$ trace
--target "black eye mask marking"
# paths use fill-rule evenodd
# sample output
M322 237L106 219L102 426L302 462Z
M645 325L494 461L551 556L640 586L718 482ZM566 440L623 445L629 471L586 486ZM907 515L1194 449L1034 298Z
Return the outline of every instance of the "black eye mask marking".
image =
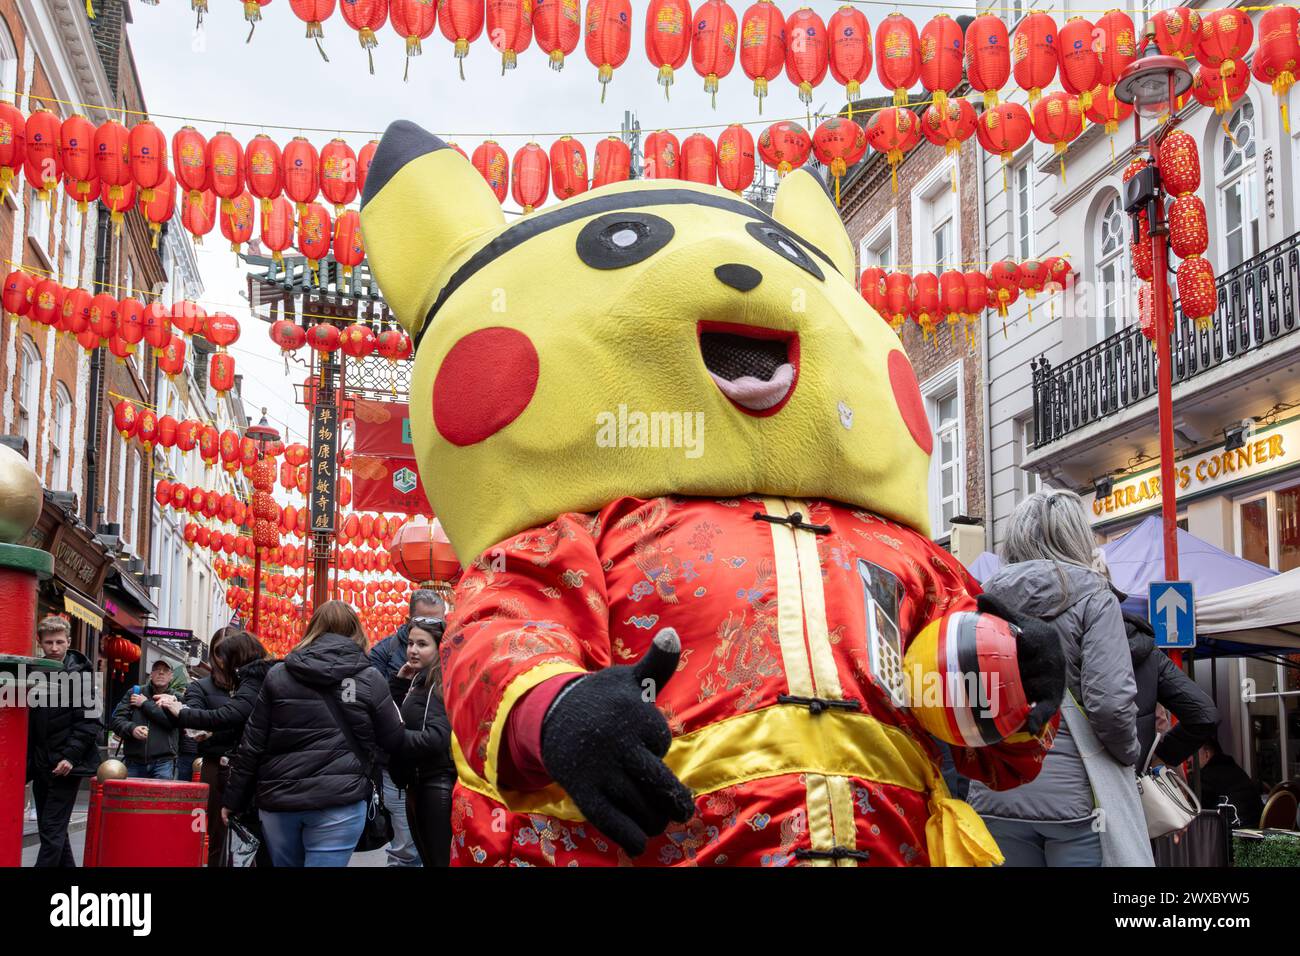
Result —
M576 251L580 259L590 267L603 270L617 269L640 263L665 247L674 235L674 228L667 220L651 214L639 212L618 212L601 216L588 223L580 232L576 242Z
M750 234L765 246L801 268L819 280L824 280L824 274L820 268L803 249L798 241L789 233L773 225L762 222L748 222L745 227Z

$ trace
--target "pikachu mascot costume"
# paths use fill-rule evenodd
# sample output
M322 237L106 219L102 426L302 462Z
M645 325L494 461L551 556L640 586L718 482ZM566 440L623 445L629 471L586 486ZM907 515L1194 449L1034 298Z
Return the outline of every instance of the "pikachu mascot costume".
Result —
M855 291L852 244L818 175L801 169L784 177L771 215L722 189L674 180L631 181L598 188L508 223L494 194L462 154L413 124L396 121L385 134L364 184L362 223L370 262L389 305L417 340L411 406L416 451L430 500L465 568L440 650L458 775L452 811L454 865L983 865L1001 861L995 842L971 807L950 797L938 769L944 740L960 772L1003 789L1034 778L1050 743L1063 687L1063 664L1051 626L975 600L976 584L927 534L927 477L932 438L916 379L897 338Z

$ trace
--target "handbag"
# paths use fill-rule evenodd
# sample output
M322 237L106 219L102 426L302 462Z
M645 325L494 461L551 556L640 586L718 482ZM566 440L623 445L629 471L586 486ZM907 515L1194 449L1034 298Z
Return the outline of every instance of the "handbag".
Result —
M1179 774L1167 767L1150 768L1150 764L1161 738L1158 734L1152 744L1137 779L1139 792L1150 838L1155 839L1185 828L1199 815L1201 807L1197 797Z
M226 826L223 854L223 866L234 868L246 868L256 866L256 860L261 844L260 838L246 825L235 816L231 816Z
M375 780L375 762L373 756L361 747L337 699L329 692L314 688L326 703L351 748L361 763L363 771L371 786L371 793L367 803L365 824L355 848L359 853L380 849L394 840L394 831L390 812L384 804L382 787Z

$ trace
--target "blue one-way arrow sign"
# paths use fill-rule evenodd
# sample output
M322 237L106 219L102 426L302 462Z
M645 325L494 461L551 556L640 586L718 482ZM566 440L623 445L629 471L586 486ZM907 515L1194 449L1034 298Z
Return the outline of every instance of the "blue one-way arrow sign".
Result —
M1149 583L1148 615L1155 635L1156 646L1168 649L1190 649L1196 647L1196 637L1193 586L1191 582L1176 581L1170 582L1153 582Z

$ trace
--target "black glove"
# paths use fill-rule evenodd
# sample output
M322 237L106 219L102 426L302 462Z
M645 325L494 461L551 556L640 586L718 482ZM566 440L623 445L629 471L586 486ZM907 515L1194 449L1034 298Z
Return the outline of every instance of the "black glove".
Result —
M583 677L563 689L543 720L541 756L547 772L571 797L589 821L634 856L644 852L648 838L662 833L670 820L685 822L695 813L693 795L662 762L672 740L668 723L652 701L675 672L682 645L676 631L666 627L657 634L649 651L636 665L612 666Z
M1000 601L987 593L977 596L978 611L999 617L1018 628L1017 657L1022 688L1031 706L1024 729L1036 737L1059 709L1065 690L1065 661L1058 632L1052 623L1030 615L1014 613Z

